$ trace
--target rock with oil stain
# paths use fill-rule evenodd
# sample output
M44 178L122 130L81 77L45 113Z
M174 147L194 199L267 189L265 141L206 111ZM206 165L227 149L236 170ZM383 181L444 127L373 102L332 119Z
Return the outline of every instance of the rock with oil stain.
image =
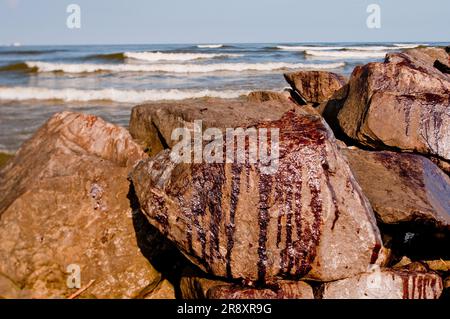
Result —
M327 281L343 278L366 271L369 264L382 263L383 257L380 235L371 206L362 192L344 158L338 149L333 134L322 118L300 110L287 112L280 120L259 122L256 129L279 129L279 161L277 171L273 174L263 173L261 163L227 163L223 164L193 163L176 164L171 159L169 150L160 153L155 157L140 163L130 175L143 210L151 223L178 245L189 259L210 274L231 279L242 279L258 283L272 283L285 278L309 278Z
M433 272L425 272L406 270L379 269L372 272L362 274L349 278L333 282L323 284L321 288L321 297L324 299L437 299L441 296L443 289L443 283L441 277Z
M433 225L437 228L444 229L450 229L450 178L445 174L430 160L420 155L384 151L380 152L373 152L356 149L343 148L342 152L346 157L357 180L371 204L375 212L381 221L386 224L411 223Z
M137 106L133 108L130 120L129 129L133 138L142 145L148 154L152 156L164 149L173 147L177 141L172 140L172 132L177 128L186 128L192 131L194 121L202 121L202 129L217 128L223 131L227 128L246 127L257 123L262 120L277 120L286 112L296 107L297 105L277 92L275 99L275 91L270 94L256 94L249 98L249 101L242 99L233 100L213 98L196 99L173 102L158 102Z
M341 130L349 137L364 145L375 148L391 148L420 153L449 161L450 157L450 75L443 73L433 66L436 60L449 64L449 58L444 49L432 48L410 50L402 53L388 54L385 63L372 63L354 68L345 98L336 100L342 102L338 107L334 104L330 105L333 109L338 109L337 121Z
M137 238L148 238L151 227L144 218L137 218L136 212L130 205L127 174L136 162L147 157L133 140L126 129L110 124L95 116L64 112L55 115L29 140L23 145L14 158L0 172L0 295L6 298L66 298L91 281L96 280L79 298L124 298L139 297L142 292L151 295L151 288L165 287L164 291L158 288L158 297L174 298L174 290L150 263L140 249L146 240L138 242Z
M319 104L329 99L339 89L346 84L346 79L341 75L334 73L323 71L299 71L295 72L284 74L285 80L289 83L293 90L299 94L306 103Z
M267 288L246 287L241 285L233 284L217 280L203 278L196 276L187 276L181 278L180 288L183 299L314 299L313 289L310 285L302 281L280 281Z

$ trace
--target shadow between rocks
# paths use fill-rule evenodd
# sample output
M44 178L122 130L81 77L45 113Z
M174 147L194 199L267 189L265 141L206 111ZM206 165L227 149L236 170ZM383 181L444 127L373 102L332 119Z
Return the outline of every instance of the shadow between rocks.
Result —
M167 279L173 286L175 290L175 294L176 298L180 298L181 294L180 289L180 283L182 271L186 266L191 264L187 259L176 247L173 243L169 240L155 227L150 224L142 211L132 183L130 181L130 186L128 196L132 210L133 225L136 233L137 244L144 256L158 272L162 274L162 279Z
M392 250L393 254L393 258L391 265L397 263L404 255L414 261L427 260L437 260L441 259L446 260L450 260L450 250L447 248L450 247L450 229L446 228L438 228L434 223L415 221L417 222L405 222L393 225L389 225L378 222L378 225L383 236L389 240L384 240L384 245Z

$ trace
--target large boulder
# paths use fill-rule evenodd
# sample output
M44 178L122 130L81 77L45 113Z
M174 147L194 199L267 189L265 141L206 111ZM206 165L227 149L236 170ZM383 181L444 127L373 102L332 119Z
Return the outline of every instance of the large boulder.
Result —
M192 262L211 274L230 279L244 279L249 282L270 283L285 278L301 278L305 276L324 281L340 279L366 271L369 264L381 263L383 259L381 240L371 206L356 182L348 165L338 149L333 134L321 117L299 110L287 112L280 120L258 122L256 129L279 129L279 166L274 174L264 173L262 163L256 163L177 163L171 160L171 152L167 150L150 159L141 162L130 175L143 210L150 222L176 244Z
M406 270L376 269L375 271L358 275L350 278L324 284L322 288L322 298L325 299L437 299L441 296L443 289L443 282L439 275L432 272L425 272Z
M136 219L136 213L130 206L127 174L136 162L146 158L139 146L134 143L127 130L108 123L95 116L64 112L55 115L29 140L23 145L14 158L0 172L0 296L8 298L65 298L77 291L77 274L79 270L81 288L91 284L79 297L114 298L149 297L154 291L159 297L174 298L174 289L149 262L140 250L137 238L149 235L145 219ZM73 286L66 284L72 282Z
M338 90L346 84L346 78L338 74L324 71L298 71L284 74L285 79L289 83L293 90L299 94L306 103L319 104L327 100Z
M260 288L248 287L211 279L204 278L197 276L186 276L181 278L181 294L183 299L314 299L313 289L310 285L302 281L280 281L276 283L269 288Z
M428 159L419 155L389 152L373 152L356 149L343 148L342 152L346 157L355 176L364 193L369 200L376 214L383 223L394 224L405 222L432 224L439 228L450 228L450 178L446 175L433 163Z
M174 129L184 127L192 129L194 121L201 120L203 131L211 127L218 128L224 131L226 128L245 127L253 125L262 120L274 120L278 119L287 111L295 108L296 104L278 95L279 99L273 100L273 93L270 97L265 94L266 101L262 104L263 97L260 95L256 95L248 101L244 100L229 100L213 98L209 98L193 100L186 100L178 102L166 102L152 103L138 106L133 108L130 121L129 128L131 134L146 150L149 155L155 155L165 148L170 148L177 142L172 140L171 135Z
M436 60L449 64L448 55L444 49L434 48L410 50L402 53L389 54L384 63L370 63L364 66L359 66L355 68L350 79L345 99L336 99L342 102L340 106L331 103L330 107L339 109L337 119L340 128L347 136L361 144L375 148L390 148L432 156L448 161L450 160L450 75L443 73L433 65Z
M207 299L314 299L313 289L306 283L302 281L280 281L275 283L269 288L258 289L233 285L225 285L209 288L207 295Z

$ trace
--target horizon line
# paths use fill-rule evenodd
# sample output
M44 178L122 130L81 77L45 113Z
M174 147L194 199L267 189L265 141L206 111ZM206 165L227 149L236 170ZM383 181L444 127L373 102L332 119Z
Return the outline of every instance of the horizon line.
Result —
M361 41L310 41L296 42L292 41L270 42L193 42L177 43L173 42L159 43L87 43L55 44L24 44L20 42L14 42L6 44L0 43L0 47L12 47L35 46L95 46L102 45L106 46L143 45L221 45L248 44L246 45L255 44L323 44L327 43L332 44L347 44L351 43L372 44L386 43L387 44L410 44L431 43L435 43L439 44L444 43L450 43L450 41L429 41L425 40L411 41L399 41L391 40L389 41L367 41L369 42ZM13 45L18 44L20 45Z

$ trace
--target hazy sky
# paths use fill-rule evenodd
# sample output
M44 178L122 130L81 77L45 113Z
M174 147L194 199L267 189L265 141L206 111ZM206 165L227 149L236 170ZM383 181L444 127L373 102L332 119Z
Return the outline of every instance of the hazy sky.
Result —
M23 44L91 44L162 43L219 43L242 42L322 42L357 41L366 42L389 41L450 41L450 0L249 0L70 0L0 0L0 44L19 42ZM66 24L67 17L66 8L71 2L81 6L81 29L67 29ZM367 6L373 3L379 4L381 8L381 29L370 29L366 27Z

